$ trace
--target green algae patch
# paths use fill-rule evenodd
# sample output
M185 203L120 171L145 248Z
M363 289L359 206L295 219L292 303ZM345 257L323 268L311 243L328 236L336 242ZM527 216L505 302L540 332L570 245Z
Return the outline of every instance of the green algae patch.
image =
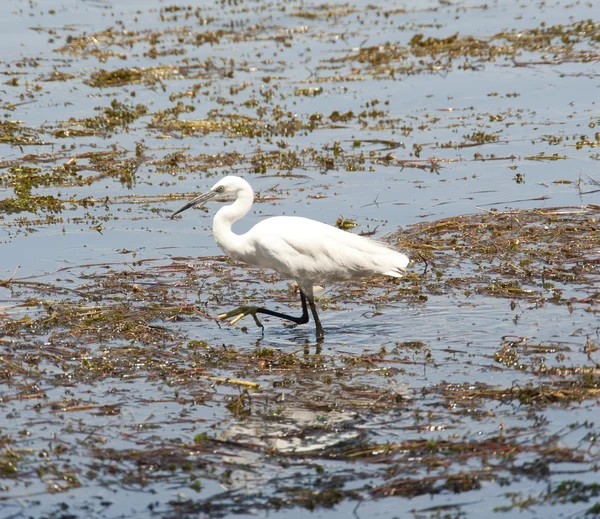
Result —
M142 83L151 85L164 80L172 79L182 74L178 67L170 66L161 66L138 69L136 68L125 69L107 70L102 69L91 74L87 83L90 87L97 88L111 88Z
M141 71L137 69L119 69L111 71L101 70L92 74L88 83L90 86L98 88L122 86L128 84L141 83L144 77Z
M141 104L133 106L114 99L109 106L96 108L96 111L101 112L97 116L79 121L71 118L70 123L77 123L92 131L115 131L118 127L127 131L130 125L148 112L147 107ZM74 132L86 130L68 129L60 129L55 132L55 136L64 138L68 137L79 136Z
M153 127L160 130L164 133L175 133L185 136L192 136L197 134L206 135L213 133L217 133L238 138L249 138L260 137L264 131L264 127L258 120L244 116L230 115L212 119L196 120L191 119L183 120L165 120L153 123Z
M1 182L4 187L12 188L14 192L14 197L0 200L0 213L36 212L40 211L53 212L61 212L64 202L51 195L32 195L33 190L52 186L63 185L72 180L72 175L65 171L59 172L43 173L41 169L24 166L14 166L9 168L6 174L1 177Z
M126 150L91 152L76 154L69 154L67 160L62 152L45 157L42 162L56 162L55 167L34 167L17 163L6 168L0 177L0 185L7 190L13 190L14 196L0 200L0 211L8 214L24 212L36 213L41 212L57 213L69 209L93 207L98 201L92 197L63 196L63 190L79 188L112 178L129 188L136 184L136 175L144 151L139 147L131 158ZM64 222L48 220L27 220L27 225L32 229L38 225L59 224ZM27 156L22 162L38 163L37 157ZM49 191L49 194L39 194L40 191ZM109 201L104 199L105 204Z
M16 146L42 145L46 143L41 140L38 133L34 129L25 127L21 121L14 121L0 120L0 143L8 144Z

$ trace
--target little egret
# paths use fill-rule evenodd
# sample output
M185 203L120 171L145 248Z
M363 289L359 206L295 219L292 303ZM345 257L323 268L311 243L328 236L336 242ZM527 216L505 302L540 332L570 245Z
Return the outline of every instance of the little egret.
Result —
M260 313L292 321L297 324L304 324L309 321L307 301L315 322L317 339L322 340L325 333L319 319L314 299L314 286L326 282L336 282L381 274L400 278L410 259L406 255L365 237L352 234L326 224L302 217L281 216L268 218L258 223L245 234L239 235L232 232L232 225L250 211L254 200L254 193L248 182L238 176L227 176L219 181L207 192L195 198L172 214L172 218L186 210L204 203L218 196L230 196L235 198L233 204L222 207L215 215L213 221L213 234L218 245L229 257L251 265L270 268L284 276L295 280L299 287L302 306L302 316L296 317L254 306L243 306L218 316L219 320L235 317L230 324L235 323L245 316L252 315L258 326L263 327L255 314Z

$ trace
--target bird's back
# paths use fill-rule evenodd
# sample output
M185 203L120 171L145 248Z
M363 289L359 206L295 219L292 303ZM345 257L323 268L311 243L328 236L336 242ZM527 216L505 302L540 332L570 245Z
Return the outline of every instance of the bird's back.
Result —
M403 269L409 264L409 258L405 255L373 240L346 232L326 224L305 218L280 216L263 220L242 236L246 244L244 252L233 257L251 264L270 268L303 284L341 281L379 274L401 277Z

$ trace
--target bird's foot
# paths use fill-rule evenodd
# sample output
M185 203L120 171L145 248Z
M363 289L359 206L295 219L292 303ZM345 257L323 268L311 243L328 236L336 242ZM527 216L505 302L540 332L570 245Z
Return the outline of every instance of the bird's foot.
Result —
M217 319L221 321L234 317L229 324L234 325L243 318L248 315L252 316L255 322L259 327L264 329L264 327L260 320L258 319L257 314L258 307L252 306L242 306L223 314L218 315Z

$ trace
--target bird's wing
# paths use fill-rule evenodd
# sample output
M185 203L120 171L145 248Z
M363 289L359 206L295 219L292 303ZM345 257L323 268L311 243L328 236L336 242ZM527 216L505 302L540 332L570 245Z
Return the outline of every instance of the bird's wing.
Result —
M401 271L408 263L408 258L404 255L372 240L345 232L336 228L309 219L289 217L264 220L269 224L258 226L253 236L259 263L296 279L304 279L315 283L325 281L338 281L366 276L378 273L399 276Z

